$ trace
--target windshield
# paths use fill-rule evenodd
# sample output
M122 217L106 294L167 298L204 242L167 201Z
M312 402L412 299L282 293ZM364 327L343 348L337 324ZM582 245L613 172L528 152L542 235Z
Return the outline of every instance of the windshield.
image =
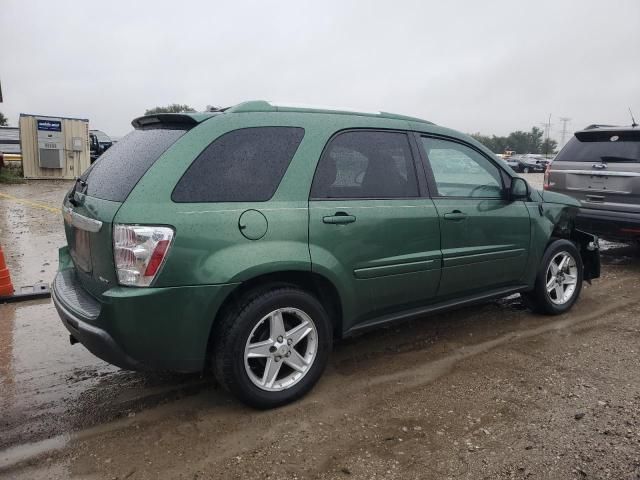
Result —
M556 161L593 162L640 162L640 138L629 138L628 140L620 139L616 141L612 141L609 139L615 135L611 134L608 139L602 139L598 137L593 141L590 139L581 140L574 136L556 157Z
M87 182L86 195L112 201L123 202L144 174L163 153L185 133L185 129L155 128L151 129L135 130L124 137L110 148L82 175L81 179Z

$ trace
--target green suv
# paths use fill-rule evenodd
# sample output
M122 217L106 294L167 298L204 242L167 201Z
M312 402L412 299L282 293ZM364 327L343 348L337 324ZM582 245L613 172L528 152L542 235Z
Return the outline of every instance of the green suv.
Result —
M519 292L533 309L549 314L566 312L578 298L583 281L600 276L597 238L573 228L579 202L561 194L534 190L482 145L467 136L420 119L380 112L370 113L278 105L254 100L218 112L148 115L132 121L135 130L113 146L78 179L62 205L68 247L60 248L60 269L54 281L53 300L73 343L80 342L101 359L126 369L190 372L212 368L219 382L247 404L265 409L295 400L311 389L326 366L333 341L366 329Z

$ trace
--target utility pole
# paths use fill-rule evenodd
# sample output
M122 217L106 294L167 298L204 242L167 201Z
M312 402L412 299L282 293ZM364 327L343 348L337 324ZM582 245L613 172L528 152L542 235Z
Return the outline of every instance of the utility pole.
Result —
M544 138L546 139L544 143L545 143L545 156L548 156L548 150L550 133L551 123L551 114L549 114L548 121L539 123L539 125L544 127Z
M551 112L549 115L548 122L546 139L545 146L545 157L548 158L548 154L550 130L551 126Z
M546 137L547 137L548 133L547 132L549 127L548 122L544 121L546 122L540 122L537 124L543 128L543 142Z
M567 127L568 122L572 119L571 118L565 117L561 117L559 118L563 125L562 127L561 136L560 149L564 146L566 138L568 132Z

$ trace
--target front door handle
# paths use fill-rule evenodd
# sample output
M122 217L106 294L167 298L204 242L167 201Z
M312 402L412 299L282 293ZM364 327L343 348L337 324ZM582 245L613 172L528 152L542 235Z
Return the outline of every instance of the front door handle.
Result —
M452 212L444 214L444 219L448 220L457 221L463 220L468 216L465 214L458 210L457 210L452 211Z
M345 212L337 212L331 216L323 216L323 223L328 224L347 224L352 223L356 221L356 217L348 214Z

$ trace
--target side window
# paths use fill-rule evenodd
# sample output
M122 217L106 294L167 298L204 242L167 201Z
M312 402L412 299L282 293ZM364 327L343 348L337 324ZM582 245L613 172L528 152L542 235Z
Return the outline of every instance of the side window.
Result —
M502 198L503 186L499 168L482 155L469 147L450 141L426 137L422 137L422 142L432 171L439 196L448 197L465 197Z
M172 194L172 201L177 202L213 202L266 201L272 197L284 175L304 135L304 129L292 127L255 127L231 131L216 139L196 158L179 181Z
M397 132L369 131L347 131L333 138L325 149L317 168L311 190L311 198L321 199L342 198L400 198L415 197L419 196L414 163L409 142L406 134Z

